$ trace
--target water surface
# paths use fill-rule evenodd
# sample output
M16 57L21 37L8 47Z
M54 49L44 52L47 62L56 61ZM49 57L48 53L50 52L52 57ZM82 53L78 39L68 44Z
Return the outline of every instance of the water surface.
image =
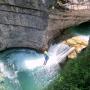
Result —
M51 64L45 66L44 64L43 66L44 59L44 55L40 53L33 50L27 49L13 49L5 51L0 54L0 62L4 69L3 72L6 77L4 79L2 85L5 89L2 90L42 90L53 80L54 80L55 76L56 78L58 74L58 72L60 69L59 65L57 64L52 65L54 64L49 65ZM5 65L2 65L3 64Z

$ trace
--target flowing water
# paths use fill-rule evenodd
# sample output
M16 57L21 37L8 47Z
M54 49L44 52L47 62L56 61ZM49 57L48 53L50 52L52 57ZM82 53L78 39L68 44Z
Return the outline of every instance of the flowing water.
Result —
M68 32L73 34L76 35L80 35L89 36L90 34L90 22L85 22L87 23L84 23L78 26L73 27L68 29Z
M70 37L81 36L79 37L86 41L88 41L90 36L90 22L85 22L87 23L80 24L79 26L75 26L68 29L67 29L65 33L68 35L65 37Z
M0 90L42 90L49 85L49 83L55 79L58 75L58 73L59 73L61 69L57 61L56 62L56 57L55 55L56 51L52 48L58 47L57 46L57 45L55 46L54 44L54 47L51 47L49 51L50 60L48 61L47 65L43 65L44 59L44 55L36 51L28 49L17 49L19 48L4 51L0 53ZM85 24L81 25L77 27L75 27L68 29L68 32L74 34L74 36L77 35L81 35L86 37L90 35L90 25L88 24Z
M48 65L43 65L44 61L44 55L40 53L33 50L27 49L11 49L13 50L8 50L1 53L0 56L0 62L1 72L2 72L4 77L3 77L4 79L2 80L0 84L5 88L1 89L0 90L42 90L53 80L57 77L58 73L58 72L60 69L59 65L58 64L55 60L54 53L52 56L51 54L52 60L48 60L50 61L46 64Z

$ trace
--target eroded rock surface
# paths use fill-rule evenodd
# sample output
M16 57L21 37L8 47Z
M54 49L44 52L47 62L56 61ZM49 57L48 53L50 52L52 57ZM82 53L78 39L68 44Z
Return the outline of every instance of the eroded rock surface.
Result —
M44 45L45 47L44 42L44 38L46 34L46 29L48 22L48 14L46 12L45 8L42 3L41 0L0 0L0 50L2 50L6 48L17 47L28 47L38 49L42 48Z
M81 24L79 23L85 22L89 20L90 20L90 12L88 10L80 11L81 10L73 11L67 11L63 12L57 11L55 9L55 13L54 11L48 11L48 9L47 7L52 4L52 3L48 3L47 4L48 0L0 0L0 50L3 50L7 48L16 47L28 47L38 49L47 48L49 43L50 42L55 38L58 36L59 36L63 29L71 26Z

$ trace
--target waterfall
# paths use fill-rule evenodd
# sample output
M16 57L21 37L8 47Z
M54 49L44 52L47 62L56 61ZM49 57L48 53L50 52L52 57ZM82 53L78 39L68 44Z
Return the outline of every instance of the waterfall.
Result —
M15 86L13 87L18 87L14 90L22 90L22 88L25 88L25 90L44 90L42 89L45 87L52 81L57 77L58 73L59 70L60 72L60 67L58 63L63 61L64 58L72 51L70 46L69 48L69 46L62 43L58 44L52 45L51 46L48 51L49 57L49 59L46 65L43 65L45 59L43 54L37 52L29 49L19 49L21 50L16 49L4 52L1 56L3 57L0 57L1 61L0 59L0 71L3 75L3 77L8 78L10 82L11 83ZM27 83L25 80L26 77ZM36 87L32 86L35 85ZM31 85L31 86L29 85L30 83ZM12 88L11 90L13 90ZM27 88L28 86L28 89Z

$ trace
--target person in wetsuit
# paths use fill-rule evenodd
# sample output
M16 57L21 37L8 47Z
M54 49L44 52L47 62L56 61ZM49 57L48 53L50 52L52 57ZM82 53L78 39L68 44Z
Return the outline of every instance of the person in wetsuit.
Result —
M45 49L44 53L45 61L44 59L44 64L42 65L46 65L46 64L49 59L49 56L47 51Z

